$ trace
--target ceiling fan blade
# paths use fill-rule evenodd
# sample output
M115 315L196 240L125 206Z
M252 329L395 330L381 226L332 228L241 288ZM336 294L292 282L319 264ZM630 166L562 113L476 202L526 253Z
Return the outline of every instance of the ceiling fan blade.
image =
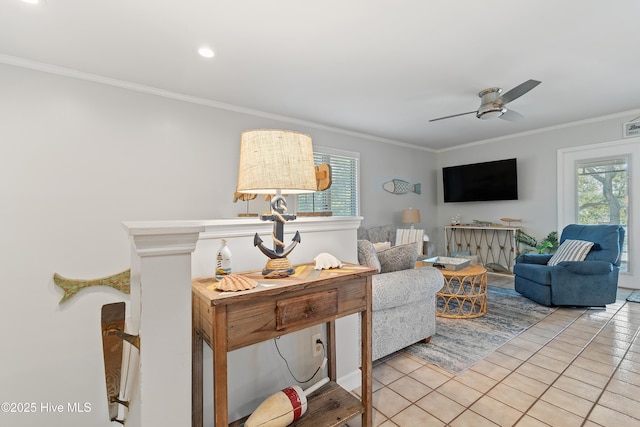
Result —
M497 101L501 102L503 105L508 103L527 93L542 82L531 79L523 83L510 90L500 97Z
M525 117L521 114L515 111L508 109L507 110L504 114L500 116L500 118L505 120L515 122L520 120L524 118Z
M452 115L446 116L434 119L429 120L429 122L432 122L450 118L456 117L469 114L474 114L478 112L476 111L470 111L472 112L468 112Z

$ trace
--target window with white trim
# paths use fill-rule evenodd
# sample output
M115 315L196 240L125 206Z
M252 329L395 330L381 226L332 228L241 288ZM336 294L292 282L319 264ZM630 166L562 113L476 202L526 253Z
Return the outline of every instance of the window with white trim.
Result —
M621 272L629 271L628 260L629 241L631 236L629 232L629 157L624 156L599 159L585 159L576 161L577 185L576 191L577 201L577 216L576 220L578 224L621 224L626 230L621 257Z
M297 212L313 212L326 213L335 216L358 216L359 212L358 193L358 179L359 153L316 147L314 151L314 165L329 164L331 169L331 186L326 190L308 194L297 195Z

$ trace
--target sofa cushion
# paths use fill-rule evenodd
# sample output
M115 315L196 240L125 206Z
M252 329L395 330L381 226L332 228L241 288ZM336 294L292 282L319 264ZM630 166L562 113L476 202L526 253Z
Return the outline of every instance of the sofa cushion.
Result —
M387 241L392 242L392 240L395 236L395 228L391 225L386 225L382 226L372 227L366 229L367 239L368 240L375 243L380 242L385 242Z
M548 266L554 266L564 261L584 261L592 246L593 246L593 242L581 240L576 240L566 239L560 246L556 252L548 262Z
M358 260L359 264L369 267L374 268L379 272L381 271L381 267L380 262L377 256L374 246L370 241L366 240L357 240L358 256Z
M435 320L435 295L437 291L441 289L444 283L444 279L441 273L438 269L430 267L423 267L410 270L398 271L385 274L379 274L372 277L372 309L374 313L379 311L413 304L419 301L427 301L431 300L432 306L424 305L422 310L432 312Z
M402 270L413 269L415 265L418 255L418 243L410 243L410 244L395 246L377 253L377 256L381 266L380 273L384 273Z

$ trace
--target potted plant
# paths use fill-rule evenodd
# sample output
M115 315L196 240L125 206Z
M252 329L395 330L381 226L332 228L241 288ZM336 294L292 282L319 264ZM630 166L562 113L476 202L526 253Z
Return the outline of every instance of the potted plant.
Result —
M524 245L529 247L522 252L523 254L535 251L539 254L548 254L555 253L558 247L558 236L556 231L550 232L546 237L539 241L532 236L520 230L518 230L515 235L515 240Z

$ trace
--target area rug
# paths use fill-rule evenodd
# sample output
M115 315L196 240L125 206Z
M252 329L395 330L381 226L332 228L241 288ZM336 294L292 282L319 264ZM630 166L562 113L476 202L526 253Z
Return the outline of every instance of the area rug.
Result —
M436 333L428 344L422 343L415 344L405 349L409 353L425 361L436 365L456 375L478 362L504 344L553 312L556 308L542 306L522 296L514 290L489 285L488 289L487 304L487 314L482 317L471 319L460 319L436 318Z
M640 290L634 290L626 299L627 301L632 302L640 303Z

